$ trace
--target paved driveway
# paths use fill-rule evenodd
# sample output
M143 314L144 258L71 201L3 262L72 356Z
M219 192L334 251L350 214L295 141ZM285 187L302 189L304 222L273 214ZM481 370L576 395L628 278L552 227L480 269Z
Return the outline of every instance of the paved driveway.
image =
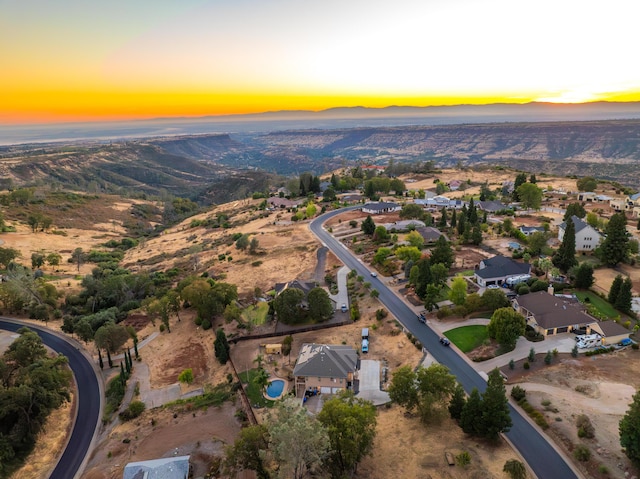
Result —
M359 390L358 397L371 401L376 405L384 404L391 401L390 400L388 393L380 390L380 362L375 360L361 360L360 365L360 370L358 374L359 380Z

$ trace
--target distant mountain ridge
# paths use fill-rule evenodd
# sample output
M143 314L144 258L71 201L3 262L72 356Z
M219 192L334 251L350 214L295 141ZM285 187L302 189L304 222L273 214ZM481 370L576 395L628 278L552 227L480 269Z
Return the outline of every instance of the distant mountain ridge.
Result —
M279 111L237 115L209 116L194 118L161 118L135 121L79 123L40 125L0 125L0 145L67 141L98 140L102 141L167 136L195 135L219 133L252 134L293 129L325 129L394 126L447 125L474 123L577 121L620 119L640 119L640 102L597 102L577 104L564 104L533 102L524 104L506 103L478 105L430 106L425 107L407 106L391 106L383 108L357 107L337 107L316 112L301 110Z

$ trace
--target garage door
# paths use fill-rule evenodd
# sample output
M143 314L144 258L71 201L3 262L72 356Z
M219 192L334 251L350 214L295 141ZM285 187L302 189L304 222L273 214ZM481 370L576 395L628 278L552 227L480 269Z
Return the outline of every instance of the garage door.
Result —
M557 332L558 334L561 333L566 333L568 331L568 327L559 327L561 328L557 328Z
M342 388L332 388L332 394L337 394L341 392Z
M554 330L552 329L547 329L546 331L547 335L552 335L554 334Z
M331 387L321 387L320 390L322 394L331 394Z

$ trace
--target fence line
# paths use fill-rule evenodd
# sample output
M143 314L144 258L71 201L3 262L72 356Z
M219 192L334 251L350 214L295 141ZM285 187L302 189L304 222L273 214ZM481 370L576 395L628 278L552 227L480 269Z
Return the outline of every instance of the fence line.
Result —
M258 424L257 420L245 391L244 387L242 387L242 383L236 368L231 358L229 358L229 362L232 368L234 376L241 386L239 390L242 407L246 414L250 424L252 425L256 425Z
M261 339L265 338L287 336L287 335L311 331L326 329L352 324L354 321L349 320L336 323L332 323L309 326L294 329L287 331L277 331L269 333L265 333L228 338L228 342L234 344L241 341L256 339Z

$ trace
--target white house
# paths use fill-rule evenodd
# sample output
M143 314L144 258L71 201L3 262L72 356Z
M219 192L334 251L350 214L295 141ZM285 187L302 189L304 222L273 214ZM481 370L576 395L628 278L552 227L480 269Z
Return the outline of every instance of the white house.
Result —
M574 214L571 218L575 227L575 248L577 252L592 251L599 245L603 238L603 236L594 228L576 216ZM562 242L566 229L566 223L564 222L559 225L558 238Z
M401 209L401 206L395 203L391 202L370 202L363 205L362 210L363 212L371 214L377 214L388 213L402 210Z

